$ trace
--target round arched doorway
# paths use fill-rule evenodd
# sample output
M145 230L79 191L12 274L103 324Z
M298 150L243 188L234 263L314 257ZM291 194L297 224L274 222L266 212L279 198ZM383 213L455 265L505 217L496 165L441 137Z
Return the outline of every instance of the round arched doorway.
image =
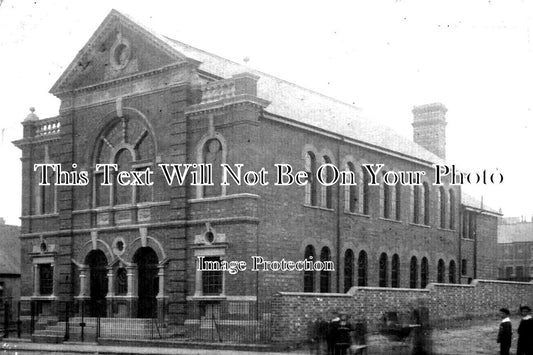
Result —
M156 316L157 306L157 302L156 297L158 293L158 259L157 255L153 249L149 247L143 247L137 250L133 258L133 262L137 264L138 268L138 306L137 317L142 318L151 318Z
M106 317L106 297L108 289L107 268L108 261L104 253L100 250L92 250L87 256L84 263L89 266L90 274L90 317Z

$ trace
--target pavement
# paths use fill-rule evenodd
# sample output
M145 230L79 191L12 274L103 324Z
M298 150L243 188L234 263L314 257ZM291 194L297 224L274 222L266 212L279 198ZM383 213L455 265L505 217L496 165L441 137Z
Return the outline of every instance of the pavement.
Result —
M94 343L83 343L69 342L57 344L34 343L27 340L11 339L7 338L0 341L0 355L41 355L39 354L47 355L55 354L70 355L96 354L123 355L156 355L240 355L263 355L267 354L276 355L287 355L285 354L300 355L309 354L309 350L305 350L282 352L271 352L265 349L267 351L257 351L234 349L198 349L184 348L160 347L109 345L101 345Z

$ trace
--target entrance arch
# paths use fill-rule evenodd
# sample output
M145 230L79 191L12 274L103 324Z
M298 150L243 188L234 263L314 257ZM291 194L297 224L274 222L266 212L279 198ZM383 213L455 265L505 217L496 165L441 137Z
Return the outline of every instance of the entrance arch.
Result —
M156 297L159 291L158 276L158 258L156 253L151 247L142 247L137 250L133 258L133 262L137 264L138 268L138 304L137 317L142 318L151 318L156 316L157 306L157 302Z
M108 290L107 269L108 261L103 251L99 250L92 250L85 259L85 264L89 266L90 274L90 317L106 317L106 297Z

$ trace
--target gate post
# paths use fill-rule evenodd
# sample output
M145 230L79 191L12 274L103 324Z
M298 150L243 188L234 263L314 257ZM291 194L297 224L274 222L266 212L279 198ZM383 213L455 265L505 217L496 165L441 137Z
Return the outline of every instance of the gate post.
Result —
M64 341L68 341L70 337L70 333L69 314L69 304L67 301L65 304L65 330Z
M4 337L7 338L8 338L9 334L9 305L8 301L5 301L4 304Z

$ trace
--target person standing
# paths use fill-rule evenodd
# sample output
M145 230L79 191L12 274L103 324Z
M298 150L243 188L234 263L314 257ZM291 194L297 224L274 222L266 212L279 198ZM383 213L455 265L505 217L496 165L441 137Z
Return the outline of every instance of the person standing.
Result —
M500 311L500 315L502 319L499 328L498 336L497 337L497 341L500 345L500 355L509 355L509 351L511 346L512 336L512 325L509 317L510 313L508 309L502 308Z
M518 329L518 334L517 355L533 355L533 319L530 314L531 310L530 306L521 306L520 310L522 317Z

